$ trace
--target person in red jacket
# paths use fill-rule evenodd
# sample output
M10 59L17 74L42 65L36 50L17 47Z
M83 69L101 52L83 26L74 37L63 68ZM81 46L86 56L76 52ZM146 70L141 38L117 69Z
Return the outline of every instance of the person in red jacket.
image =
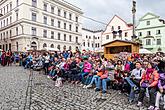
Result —
M141 106L142 104L143 99L145 95L146 90L148 90L149 94L150 102L149 101L150 107L149 106L148 110L152 110L154 109L155 101L155 95L156 89L158 82L159 78L159 74L158 73L156 69L155 71L154 67L153 69L151 63L150 64L149 62L148 67L145 72L144 74L143 72L141 83L140 81L140 85L141 89L140 87L140 92L138 100L138 102L137 106Z

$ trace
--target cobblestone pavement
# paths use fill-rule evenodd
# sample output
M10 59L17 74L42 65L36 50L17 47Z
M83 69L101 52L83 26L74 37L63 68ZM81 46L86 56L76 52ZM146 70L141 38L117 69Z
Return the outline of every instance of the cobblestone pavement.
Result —
M13 67L1 67L0 65L0 110L21 110L25 109L25 107L27 103L26 98L27 100L26 93L28 85L28 80L29 74L27 70L23 70L23 68L19 67L11 66Z
M66 84L59 88L54 86L54 82L50 79L49 79L44 75L38 73L40 72L32 72L31 75L29 70L24 70L23 68L14 66L12 67L3 67L5 68L0 67L0 76L1 80L0 83L0 110L146 110L146 107L141 108L137 108L135 103L131 105L127 103L127 99L125 95L119 95L119 91L110 90L111 94L107 94L107 96L106 100L100 100L96 99L97 95L93 89L83 89L83 88L76 85Z

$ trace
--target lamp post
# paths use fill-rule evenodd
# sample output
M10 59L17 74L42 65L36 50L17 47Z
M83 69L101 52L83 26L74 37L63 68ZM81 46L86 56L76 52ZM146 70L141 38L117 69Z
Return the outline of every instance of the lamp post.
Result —
M132 36L132 40L135 40L136 38L135 29L135 25L136 25L135 21L136 7L136 0L133 0L132 2L133 4L132 9L132 13L133 25L133 29Z

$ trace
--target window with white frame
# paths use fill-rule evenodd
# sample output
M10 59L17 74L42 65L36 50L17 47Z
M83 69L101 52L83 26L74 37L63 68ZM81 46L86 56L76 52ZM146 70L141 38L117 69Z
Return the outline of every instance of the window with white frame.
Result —
M54 6L51 6L51 13L54 14Z
M46 38L47 38L47 30L43 30L43 37Z
M35 21L36 23L36 15L37 17L36 13L33 13L32 11L32 21Z
M157 39L157 45L161 45L161 39Z
M36 36L36 28L34 27L32 27L32 36Z
M146 39L146 45L151 45L151 39Z
M44 16L44 24L47 24L47 18L48 17Z
M35 7L37 6L37 0L32 0L32 6Z
M43 6L44 7L44 11L47 11L47 4L45 2Z
M54 39L54 31L51 31L51 39Z
M54 26L54 19L51 19L51 26Z

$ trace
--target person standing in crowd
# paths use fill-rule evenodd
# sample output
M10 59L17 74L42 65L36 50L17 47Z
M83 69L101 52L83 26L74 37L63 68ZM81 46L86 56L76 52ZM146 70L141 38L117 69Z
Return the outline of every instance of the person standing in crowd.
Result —
M44 60L44 65L45 75L49 74L48 73L48 70L50 58L50 55L47 53L45 53L43 57L45 61Z
M2 51L1 60L1 65L4 66L6 65L6 61L5 60L6 56L6 52L4 51Z
M155 94L154 94L156 91L157 86L159 77L159 75L157 71L158 70L156 70L152 67L151 63L148 63L148 67L144 73L143 73L141 82L140 83L140 91L139 95L138 102L137 106L141 106L143 101L143 99L145 95L146 90L148 91L149 95L149 102L150 106L149 106L148 110L152 110L154 109L155 101Z
M8 52L6 54L6 59L8 67L10 64L11 66L11 61L12 53L9 49Z

